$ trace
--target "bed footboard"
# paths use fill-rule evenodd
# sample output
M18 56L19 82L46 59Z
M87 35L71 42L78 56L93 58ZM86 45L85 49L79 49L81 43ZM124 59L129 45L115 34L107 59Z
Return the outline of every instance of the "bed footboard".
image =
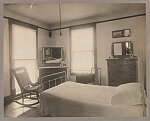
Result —
M63 72L60 72L48 75L42 77L40 81L40 82L42 86L42 91L43 91L50 88L58 85L65 82L66 81L67 81L66 75L66 71L61 71Z

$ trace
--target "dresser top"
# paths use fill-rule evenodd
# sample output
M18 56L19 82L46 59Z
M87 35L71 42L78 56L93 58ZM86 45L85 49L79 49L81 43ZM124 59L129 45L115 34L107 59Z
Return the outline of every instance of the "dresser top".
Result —
M137 58L107 58L109 59L105 59L108 60L137 60Z
M50 68L69 68L66 66L47 66L45 67L39 67L39 69L43 69Z

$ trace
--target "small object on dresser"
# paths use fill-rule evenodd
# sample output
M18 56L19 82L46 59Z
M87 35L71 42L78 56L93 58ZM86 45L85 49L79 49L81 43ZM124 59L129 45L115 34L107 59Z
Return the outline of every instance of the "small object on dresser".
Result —
M130 54L130 58L133 58L133 52L131 50Z
M61 61L60 66L62 66L60 67L65 66L65 61Z

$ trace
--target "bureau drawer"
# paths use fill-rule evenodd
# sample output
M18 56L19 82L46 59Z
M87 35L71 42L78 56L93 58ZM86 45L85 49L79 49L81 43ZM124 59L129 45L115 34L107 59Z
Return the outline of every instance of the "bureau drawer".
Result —
M136 78L136 71L110 71L109 74L110 79L114 79L127 78Z
M110 65L112 66L109 66L109 70L123 71L132 71L136 70L136 66L134 65L126 66L128 65L120 65L118 66L114 65Z
M124 71L121 72L120 70L119 75L121 77L125 77L123 78L130 77L135 77L136 75L136 71L126 71L122 72Z
M109 86L118 86L122 84L135 82L137 81L133 78L128 78L126 79L116 79L118 80L111 79L108 83Z
M121 61L119 60L114 60L116 59L112 60L108 60L107 63L109 65L116 65L121 64Z
M119 72L117 71L112 71L108 73L110 74L109 75L110 79L114 79L118 78L118 76Z
M131 64L136 65L136 60L132 60L128 59L130 60L127 59L125 60L121 60L120 63L122 64L126 64L133 65Z

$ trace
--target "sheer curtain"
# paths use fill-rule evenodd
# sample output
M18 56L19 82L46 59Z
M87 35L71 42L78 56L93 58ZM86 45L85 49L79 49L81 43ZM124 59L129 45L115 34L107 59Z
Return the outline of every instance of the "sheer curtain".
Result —
M37 66L36 49L36 30L21 26L13 24L12 25L12 68L21 67L26 67L27 70L29 74L31 80L34 84L37 80ZM19 89L17 81L15 79L15 85L16 93L20 93L20 89Z
M72 30L71 31L71 73L91 73L91 68L93 68L94 64L94 51L93 46L94 32L93 27L86 27L88 28L83 28Z

